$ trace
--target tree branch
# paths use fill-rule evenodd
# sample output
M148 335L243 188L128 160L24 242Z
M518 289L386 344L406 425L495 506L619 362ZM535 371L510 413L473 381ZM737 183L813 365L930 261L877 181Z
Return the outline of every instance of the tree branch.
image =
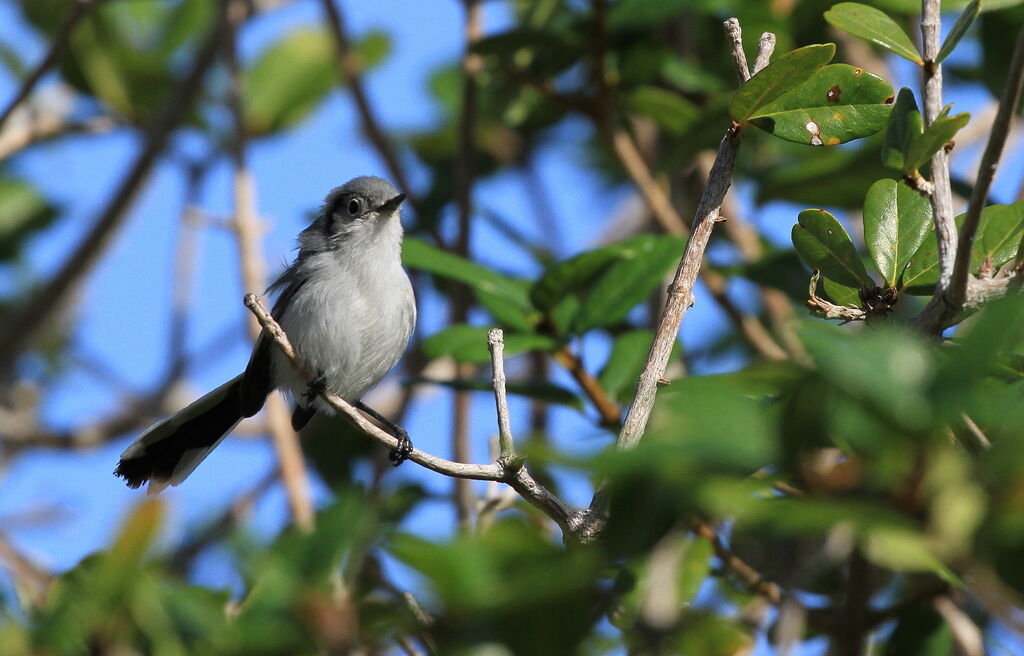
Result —
M0 371L11 371L15 360L58 311L63 308L70 293L98 260L122 223L137 193L165 148L173 131L185 117L199 93L207 72L214 62L224 40L226 26L224 12L220 10L216 23L194 57L190 70L169 96L171 101L164 112L155 120L147 133L146 140L134 163L115 190L93 227L66 260L60 270L46 283L36 291L22 307L6 321L0 336Z
M968 280L972 248L986 200L1009 133L1011 124L1024 87L1024 26L1018 34L1014 51L1007 74L1007 79L995 118L972 191L967 215L959 235L955 263L948 292L950 305L954 308L961 308L967 299Z
M587 513L573 508L559 499L533 478L525 467L507 467L500 462L487 465L461 463L439 458L414 448L408 459L434 472L452 477L465 479L504 482L511 486L528 502L542 511L558 525L567 539L579 539L588 535L589 522ZM301 376L310 383L318 377L298 356L283 330L270 314L258 296L254 294L246 294L244 302L266 332ZM398 447L398 440L372 423L350 404L330 390L324 390L319 396L326 404L350 420L365 434L389 450Z
M327 22L338 50L340 72L353 97L363 130L383 160L390 175L400 189L410 195L406 202L416 208L416 200L412 197L408 179L389 140L376 119L377 114L372 107L362 81L360 64L346 32L343 18L334 0L321 0L327 18Z
M949 287L957 252L957 236L952 206L952 195L949 178L948 152L940 148L931 159L932 190L929 194L933 210L933 215L938 245L939 280L933 302L947 303L946 292ZM942 78L941 65L935 61L940 49L941 12L939 0L922 0L922 10L921 29L924 55L922 94L926 127L932 124L942 110Z
M60 27L53 40L48 51L42 60L31 73L22 83L19 89L0 115L0 130L20 103L24 101L32 92L39 81L55 63L57 59L69 43L72 32L79 22L87 16L90 11L105 0L75 0L72 4L68 17Z
M491 356L492 372L492 384L494 389L499 435L499 454L497 460L505 465L509 466L516 457L514 442L512 438L506 392L506 383L503 358L504 343L502 329L490 329L488 333L488 347Z
M260 227L256 212L254 183L246 161L246 130L241 100L241 71L237 59L237 40L239 29L247 18L249 8L246 0L229 0L229 42L226 52L231 78L228 100L235 124L235 133L230 146L234 169L235 233L244 288L250 291L262 290L266 284L265 264L260 249ZM313 529L314 516L307 473L298 437L289 420L287 406L279 395L270 395L265 406L268 427L280 465L281 477L296 526L301 530L308 531ZM249 321L249 332L253 342L259 338L261 330L257 321Z

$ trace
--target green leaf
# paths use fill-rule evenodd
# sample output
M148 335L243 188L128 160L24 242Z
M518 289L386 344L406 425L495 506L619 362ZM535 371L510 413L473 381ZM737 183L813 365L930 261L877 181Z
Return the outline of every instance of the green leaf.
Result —
M930 202L903 182L898 183L888 178L875 183L869 190L865 199L863 216L866 246L876 267L888 286L895 287L907 263L924 241L932 224L932 210Z
M803 47L792 51L778 58L743 84L733 97L729 106L729 113L734 120L741 123L745 122L758 110L810 78L812 74L830 61L835 53L835 44L818 44Z
M521 316L512 321L506 315L500 319L510 325L523 325L524 321L529 322L528 317L533 311L526 289L520 282L463 258L430 245L416 237L406 236L403 243L403 262L409 268L422 270L441 277L461 282L472 288L479 298L486 298L488 308L494 308L503 303L505 307L499 312L504 313L518 312Z
M926 232L925 239L903 269L897 288L910 295L931 295L938 281L939 274L938 263L938 246L933 224ZM966 215L962 214L954 218L958 231L961 226Z
M993 205L983 208L979 232L975 239L975 253L972 253L972 262L980 266L986 259L990 259L992 268L998 267L1017 256L1019 247L1024 230L1024 200L1010 205Z
M816 145L835 145L874 134L884 127L892 109L893 89L885 80L860 68L844 64L832 64L815 71L806 81L769 103L764 104L750 114L749 121L755 126L780 138L797 143Z
M850 307L860 307L862 304L860 297L858 288L849 287L836 282L830 278L825 277L822 283L823 289L831 300L838 305Z
M610 267L596 282L584 298L573 322L573 331L581 335L591 329L612 325L624 319L633 307L648 297L659 285L667 273L679 260L683 252L684 240L678 237L664 235L640 241L636 248L623 252L621 258Z
M542 275L530 290L530 298L535 307L544 311L550 310L568 294L594 279L599 272L608 266L620 256L620 250L611 246L582 253L567 260L555 263L547 267Z
M925 163L929 162L932 156L954 137L956 133L966 125L970 117L969 113L962 113L957 115L939 118L926 128L923 133L912 140L907 150L903 171L909 173L920 169Z
M506 391L510 394L548 403L566 406L579 410L584 408L583 398L566 388L545 380L526 380L506 383ZM409 384L429 384L438 385L461 391L475 391L493 393L493 386L489 380L467 379L452 379L444 380L422 376L410 379Z
M652 330L636 330L617 335L607 360L598 377L598 382L610 397L622 400L624 395L632 393L634 385L642 370L654 336Z
M886 644L884 656L946 656L954 651L952 633L944 619L934 610L924 605L915 604L900 614L896 627Z
M56 209L33 187L25 182L16 179L0 178L0 261L16 258L22 251L25 239L49 225L57 215Z
M825 19L831 24L839 29L874 43L922 66L923 60L909 37L897 23L884 12L874 7L852 2L843 2L835 5L824 14Z
M922 134L924 130L923 118L919 111L912 91L905 87L900 90L897 100L890 117L882 149L882 165L902 171L906 170L907 154L910 144Z
M942 46L936 59L936 63L940 63L946 59L953 51L979 14L981 6L979 0L972 0L962 12L953 27L948 34Z
M650 85L643 85L632 90L625 98L626 107L629 111L649 117L661 126L671 133L679 135L685 133L698 117L699 111L694 103L680 95L671 91Z
M318 27L303 27L290 31L282 38L265 49L244 73L242 84L242 102L245 127L253 135L267 135L287 129L307 117L332 89L337 79L337 60L335 43L326 30Z
M485 363L490 361L487 339L488 328L463 324L457 324L448 327L424 340L423 349L428 358L436 358L449 355L459 362L478 363ZM551 351L560 344L554 338L535 334L526 334L506 333L504 337L505 345L504 354L508 356L531 350Z
M792 240L797 251L801 258L810 268L818 270L826 277L848 287L874 286L874 282L868 275L852 241L842 225L827 211L819 209L808 209L799 214L797 223L792 229Z

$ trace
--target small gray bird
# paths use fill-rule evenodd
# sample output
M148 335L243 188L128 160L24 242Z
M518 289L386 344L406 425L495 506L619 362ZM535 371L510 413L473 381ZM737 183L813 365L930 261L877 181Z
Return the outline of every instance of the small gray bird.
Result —
M138 488L148 480L150 493L181 483L242 419L257 414L274 388L289 393L296 402L291 425L299 431L318 410L333 412L318 396L326 387L380 422L400 443L389 456L396 466L406 459L413 449L406 432L361 402L361 397L391 370L404 352L415 327L416 309L412 286L401 264L402 228L399 209L406 196L380 177L358 177L329 193L315 221L299 235L297 258L267 290L279 294L271 311L306 364L320 376L312 385L298 375L267 334L260 334L245 371L177 413L149 428L123 452L114 474L124 478L130 488Z

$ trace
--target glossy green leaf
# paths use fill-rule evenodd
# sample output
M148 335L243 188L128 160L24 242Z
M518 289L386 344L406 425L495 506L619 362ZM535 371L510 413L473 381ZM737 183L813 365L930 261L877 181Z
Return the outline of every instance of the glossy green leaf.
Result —
M645 240L636 247L624 253L594 284L584 298L573 322L573 331L580 335L592 329L612 325L623 320L633 307L644 300L659 287L665 277L679 260L683 252L684 240L678 237L664 235Z
M923 118L919 111L912 91L904 86L900 91L889 120L882 149L882 161L885 166L902 171L906 170L907 153L911 143L923 133L924 129Z
M835 5L824 14L825 19L831 24L839 29L874 43L917 64L923 64L923 60L909 37L897 23L884 12L874 7L852 2L843 2Z
M506 383L506 390L508 394L525 397L538 401L570 407L581 411L584 406L584 401L579 395L564 387L545 380L520 380ZM411 384L425 384L438 385L459 391L473 391L489 393L493 394L493 386L489 379L439 379L427 377L417 377L407 382Z
M830 61L835 53L835 44L818 44L802 47L777 58L766 67L748 80L734 95L729 106L729 112L734 121L745 122L761 108L798 86L811 77L812 74Z
M1024 200L1010 205L992 205L984 208L979 226L979 232L976 236L972 261L979 265L986 260L990 261L992 267L998 267L1017 256L1019 247L1024 231Z
M281 39L264 50L244 73L242 84L242 103L246 128L252 135L266 135L286 129L307 117L337 82L337 63L336 46L326 29L307 27L290 31Z
M490 361L487 339L488 328L463 324L457 324L448 327L423 340L423 353L429 358L436 358L448 355L460 362L475 363L485 363ZM531 350L551 351L558 346L558 342L550 337L534 334L506 333L504 337L505 347L504 352L507 357Z
M822 281L822 287L829 298L836 304L848 307L859 307L862 305L858 288L848 287L826 277Z
M913 295L932 295L939 276L938 263L938 246L933 225L926 230L925 239L905 266L900 277L897 287L906 293ZM954 218L958 231L961 226L966 215L962 214Z
M0 178L0 261L16 258L21 253L26 239L33 234L49 225L57 215L56 209L32 186L20 180L9 178Z
M981 4L979 0L972 0L964 9L943 43L936 59L936 63L941 63L952 53L956 46L966 33L977 17L981 8Z
M852 241L842 225L827 211L819 209L808 209L799 214L797 223L792 229L792 240L797 251L801 258L810 268L818 270L826 277L848 287L874 286L874 282L867 273Z
M503 303L507 305L505 312L517 311L522 314L528 314L533 311L525 287L517 281L459 256L437 248L416 237L407 236L403 243L403 262L409 268L422 270L441 277L458 281L470 286L477 294L486 294L489 305Z
M597 274L608 266L620 256L621 249L617 245L588 251L563 261L549 265L530 291L530 299L536 308L543 310L550 310L566 296L596 278Z
M913 138L907 150L903 170L907 173L918 170L928 162L935 153L953 139L956 133L968 123L970 116L967 112L952 116L947 116L937 119L918 136Z
M892 109L893 89L885 80L860 68L844 64L832 64L815 71L806 81L773 101L758 107L748 119L755 126L778 137L797 143L816 145L835 145L874 134L884 127Z
M907 263L924 241L932 224L932 209L929 200L903 183L884 178L873 185L865 198L863 215L866 246L876 267L888 286L895 287Z

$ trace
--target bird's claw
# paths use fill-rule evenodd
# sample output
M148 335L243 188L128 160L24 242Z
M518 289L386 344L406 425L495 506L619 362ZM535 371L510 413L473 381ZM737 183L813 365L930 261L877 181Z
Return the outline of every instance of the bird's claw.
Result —
M392 449L389 453L389 459L393 466L397 467L410 457L413 450L413 446L407 432L400 427L396 427L398 433L394 436L398 439L398 444L396 448Z

